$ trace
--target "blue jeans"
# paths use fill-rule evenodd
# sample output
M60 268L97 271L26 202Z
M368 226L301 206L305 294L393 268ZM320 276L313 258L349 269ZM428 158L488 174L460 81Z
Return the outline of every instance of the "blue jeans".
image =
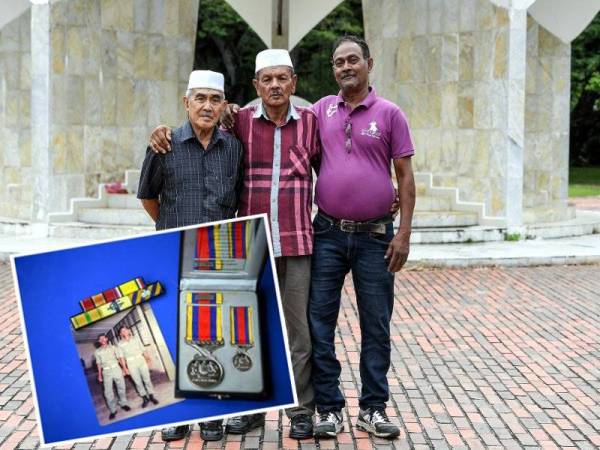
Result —
M393 237L393 224L386 225L386 235L370 233L346 233L321 215L317 215L313 223L315 239L311 273L311 295L309 305L309 320L313 342L313 380L315 404L319 413L343 409L345 401L339 386L341 367L335 355L334 337L340 306L341 292L346 274L351 270L353 278L362 337L360 359L360 372L362 387L359 405L363 410L372 407L384 408L389 396L387 374L390 364L390 326L394 297L394 274L387 271L388 264L384 256L389 243Z

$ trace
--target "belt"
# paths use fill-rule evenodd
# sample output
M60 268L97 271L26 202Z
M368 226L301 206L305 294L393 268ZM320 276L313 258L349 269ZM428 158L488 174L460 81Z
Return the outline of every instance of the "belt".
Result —
M354 221L343 219L337 219L325 213L321 210L319 210L318 215L340 228L340 230L349 233L353 233L370 232L380 234L386 234L386 225L393 222L393 219L391 215L387 215L379 218L367 221Z

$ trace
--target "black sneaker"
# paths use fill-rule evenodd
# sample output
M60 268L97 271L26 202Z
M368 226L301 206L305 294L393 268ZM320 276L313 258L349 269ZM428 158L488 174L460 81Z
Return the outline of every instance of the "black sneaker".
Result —
M320 438L333 438L344 429L342 413L340 409L336 411L332 411L319 413L313 436Z
M109 420L113 420L116 416L116 413L112 412L114 413L110 413L109 418Z
M213 420L201 423L200 424L200 434L201 438L205 441L217 441L223 439L223 431L222 420Z
M131 409L128 405L124 405L120 407L125 411L130 411Z
M307 414L299 414L291 418L290 422L290 426L289 437L296 440L307 439L313 437L313 424L312 417Z
M180 426L166 428L161 430L161 437L163 441L172 441L177 440L184 439L188 433L190 429L190 425L184 425Z
M256 414L251 414L242 416L238 416L228 419L225 429L225 433L238 434L244 434L260 426L264 425L265 419L265 413L258 413Z
M371 408L367 410L360 410L356 425L360 429L378 437L392 439L398 437L400 433L399 427L392 423L390 421L385 412L385 409L381 408Z

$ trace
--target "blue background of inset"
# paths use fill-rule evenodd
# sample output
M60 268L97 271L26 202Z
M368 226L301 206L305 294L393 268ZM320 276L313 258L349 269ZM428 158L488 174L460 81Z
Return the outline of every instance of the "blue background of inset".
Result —
M167 233L15 258L15 264L45 443L50 443L121 431L244 411L292 403L293 397L271 267L269 259L258 288L265 300L268 331L271 388L269 397L264 400L214 399L190 399L100 427L70 326L69 317L80 311L79 300L134 278L142 276L147 284L158 280L164 285L166 292L150 302L172 357L176 360L176 335L179 251L182 231Z

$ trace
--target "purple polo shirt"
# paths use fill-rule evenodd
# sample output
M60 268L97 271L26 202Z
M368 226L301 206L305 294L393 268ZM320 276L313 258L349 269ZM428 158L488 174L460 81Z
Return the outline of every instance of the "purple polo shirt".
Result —
M327 96L316 102L313 107L318 119L322 149L322 158L315 190L315 202L321 210L335 218L360 221L378 218L387 214L394 199L394 192L391 177L391 160L411 156L414 152L406 117L398 106L376 95L375 89L371 87L368 96L352 112L345 104L340 93L336 96Z

